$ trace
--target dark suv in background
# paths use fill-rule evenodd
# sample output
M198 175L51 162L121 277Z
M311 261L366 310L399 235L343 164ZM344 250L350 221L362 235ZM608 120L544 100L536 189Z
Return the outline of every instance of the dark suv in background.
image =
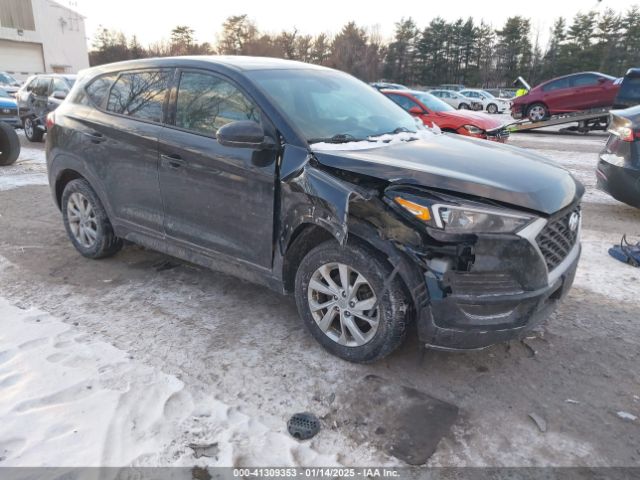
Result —
M71 242L81 254L92 259L114 255L127 240L294 295L302 319L313 336L332 353L350 361L369 362L383 357L400 345L411 322L416 322L419 339L431 348L472 349L519 337L543 318L571 286L579 258L580 201L584 188L566 171L529 152L480 140L431 132L388 98L346 73L293 61L245 57L182 57L132 61L86 70L64 103L48 117L47 164L50 185Z
M57 108L66 97L75 82L76 75L68 75L53 74L49 75L38 75L30 77L24 85L17 91L16 98L18 104L19 114L27 139L33 142L41 142L46 131L46 115Z

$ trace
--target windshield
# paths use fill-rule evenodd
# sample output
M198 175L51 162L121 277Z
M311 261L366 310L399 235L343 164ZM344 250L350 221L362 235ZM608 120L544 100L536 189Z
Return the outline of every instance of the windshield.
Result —
M337 139L341 141L354 141L393 132L416 132L418 127L413 117L383 95L366 84L345 73L329 70L294 69L296 70L259 70L248 72L248 76L253 79L284 113L289 120L301 131L307 141L311 143Z
M9 75L5 73L0 73L0 84L16 85L18 82L14 78Z
M456 110L446 103L429 93L423 92L425 93L413 93L414 96L428 109L432 111L451 111Z

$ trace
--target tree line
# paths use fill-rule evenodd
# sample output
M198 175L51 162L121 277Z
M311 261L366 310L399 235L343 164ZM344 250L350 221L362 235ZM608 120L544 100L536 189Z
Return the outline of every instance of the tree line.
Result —
M385 43L377 29L363 27L352 21L345 24L339 32L332 36L324 33L314 36L301 33L296 29L273 34L260 31L255 23L246 15L231 16L225 20L216 43L197 42L193 28L183 25L174 27L168 40L142 46L135 35L129 38L119 31L102 28L96 33L90 53L90 64L97 65L121 60L160 56L212 54L268 56L319 64L346 71L365 81L385 80L415 86L434 86L444 83L456 83L487 88L508 86L520 75L533 84L552 77L578 71L595 70L621 77L629 67L640 67L640 9L634 5L622 13L608 8L600 12L577 13L570 22L560 17L553 24L547 45L540 45L539 35L533 32L530 19L519 16L509 17L500 29L486 23L462 18L452 21L437 17L421 29L412 18L404 18L395 24L394 37Z

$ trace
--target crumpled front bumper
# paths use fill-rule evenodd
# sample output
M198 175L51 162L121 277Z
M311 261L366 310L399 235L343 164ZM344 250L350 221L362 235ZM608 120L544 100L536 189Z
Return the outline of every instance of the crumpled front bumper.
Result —
M425 277L430 299L429 304L418 312L418 333L421 341L431 348L443 350L470 350L484 348L494 344L521 338L533 328L547 318L570 289L573 283L580 255L581 247L578 242L567 260L549 275L550 280L548 284L534 290L525 290L519 287L510 274L494 272L480 273L476 275L462 274L454 274L449 282L449 286L443 291L441 282L427 273Z

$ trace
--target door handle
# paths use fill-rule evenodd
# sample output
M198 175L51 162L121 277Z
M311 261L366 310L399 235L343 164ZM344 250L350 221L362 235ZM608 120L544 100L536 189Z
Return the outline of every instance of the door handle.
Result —
M105 139L104 135L101 134L97 132L83 132L84 135L89 138L92 143L97 144L98 144L104 141Z
M169 168L176 169L180 168L185 165L185 161L179 155L175 154L168 155L164 154L160 154L163 161L167 164Z

